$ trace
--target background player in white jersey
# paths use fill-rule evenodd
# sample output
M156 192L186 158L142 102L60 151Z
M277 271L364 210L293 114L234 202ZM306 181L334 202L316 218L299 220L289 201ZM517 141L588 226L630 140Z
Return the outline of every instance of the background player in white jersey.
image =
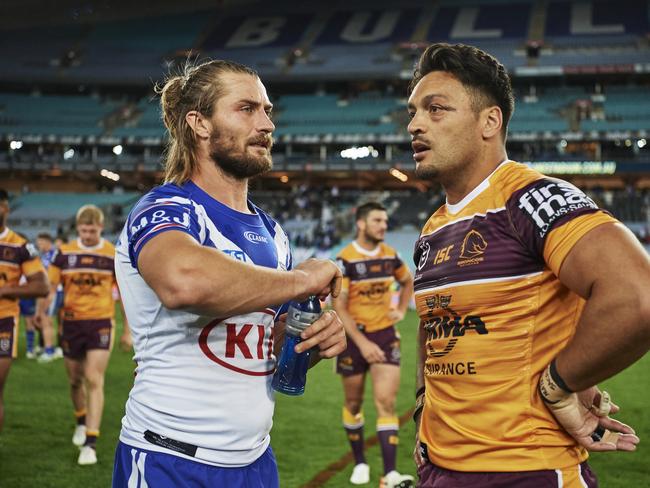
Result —
M132 332L137 366L135 383L128 400L116 456L113 487L140 486L175 487L192 478L193 486L278 487L277 467L269 445L274 401L271 378L275 365L274 342L281 342L282 332L275 322L282 304L294 298L338 293L342 274L332 261L310 260L293 268L287 236L279 225L247 199L248 179L271 169L272 106L257 73L244 66L226 61L212 61L186 68L182 75L170 78L161 91L161 106L169 137L166 165L166 183L143 197L131 212L117 246L116 267L118 282ZM344 329L335 312L329 311L302 333L305 340L298 347L300 351L316 347L322 357L334 357L346 348Z

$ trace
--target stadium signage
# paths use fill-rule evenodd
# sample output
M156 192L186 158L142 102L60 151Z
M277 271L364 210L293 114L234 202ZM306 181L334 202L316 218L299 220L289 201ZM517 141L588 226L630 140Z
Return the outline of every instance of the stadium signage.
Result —
M546 161L542 162L523 162L532 168L544 174L561 174L565 175L569 174L584 175L610 175L615 173L617 169L617 163L613 161L577 161L573 162L559 161Z

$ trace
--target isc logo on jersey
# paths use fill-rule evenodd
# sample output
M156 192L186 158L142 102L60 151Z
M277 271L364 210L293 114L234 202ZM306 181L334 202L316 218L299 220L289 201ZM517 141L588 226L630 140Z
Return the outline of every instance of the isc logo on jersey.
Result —
M588 197L576 187L566 182L549 182L545 179L542 185L533 187L519 197L519 208L526 212L538 228L539 235L542 239L556 220L561 217L575 211L585 208L598 209L597 205Z
M263 311L247 314L225 319L216 319L203 327L199 337L199 347L208 359L220 366L237 373L252 376L266 376L272 374L275 368L275 357L273 353L273 331L275 311L268 309Z

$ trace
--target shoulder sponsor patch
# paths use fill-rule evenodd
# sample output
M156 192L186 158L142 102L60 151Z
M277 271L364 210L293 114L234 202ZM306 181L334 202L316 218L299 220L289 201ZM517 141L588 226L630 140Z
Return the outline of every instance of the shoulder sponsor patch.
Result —
M533 222L535 229L540 238L544 238L552 227L554 223L563 217L575 212L585 209L599 209L594 201L576 187L565 181L544 179L536 182L518 196L516 203L518 208Z

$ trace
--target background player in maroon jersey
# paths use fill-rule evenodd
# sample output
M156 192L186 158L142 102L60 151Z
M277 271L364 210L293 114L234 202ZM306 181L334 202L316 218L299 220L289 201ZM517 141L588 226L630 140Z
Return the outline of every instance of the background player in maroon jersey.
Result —
M34 247L7 227L6 222L10 211L9 196L6 190L0 188L0 340L0 432L2 428L4 419L3 392L4 386L10 369L12 360L16 352L18 309L18 298L41 297L47 295L48 284L44 269ZM19 280L23 274L27 281L19 285Z
M412 476L403 475L396 471L396 457L399 422L394 410L400 382L400 339L394 325L403 319L413 293L413 282L411 274L394 249L383 242L388 225L387 210L378 202L368 202L358 207L356 214L357 237L354 241L340 251L337 257L343 272L343 282L341 294L334 301L334 306L342 320L349 340L347 350L337 357L337 372L341 374L345 398L343 413L343 422L355 459L355 466L349 481L354 484L364 484L369 482L369 469L364 452L364 419L362 410L366 373L370 372L373 384L374 401L377 411L377 433L380 443L384 467L381 487L411 486ZM399 301L396 308L392 304L392 286L396 280L400 284Z

